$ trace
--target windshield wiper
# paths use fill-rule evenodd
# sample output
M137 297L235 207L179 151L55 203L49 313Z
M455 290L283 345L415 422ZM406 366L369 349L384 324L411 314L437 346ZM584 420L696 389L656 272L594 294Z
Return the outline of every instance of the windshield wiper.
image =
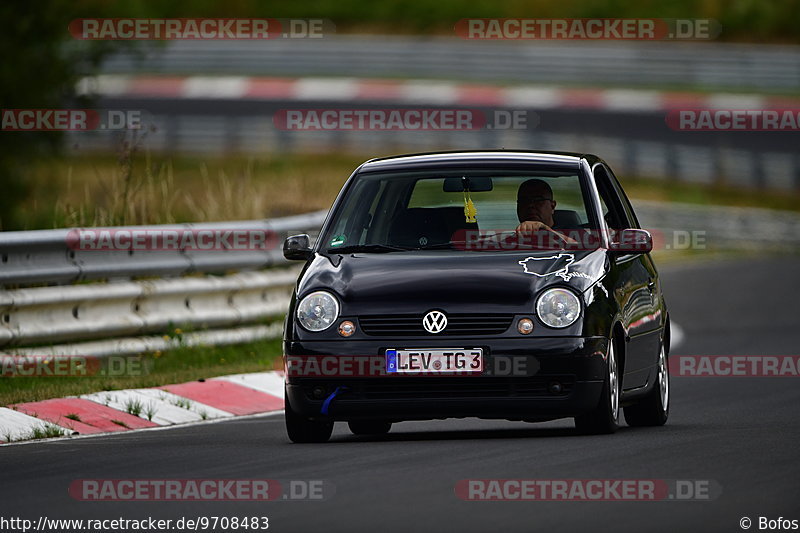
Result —
M357 253L361 252L374 253L388 252L405 251L409 251L409 248L402 247L382 244L365 244L361 245L354 245L332 248L327 249L327 253Z
M464 241L454 242L438 243L437 244L425 245L413 248L413 250L429 250L444 249L448 249L452 248L457 244Z

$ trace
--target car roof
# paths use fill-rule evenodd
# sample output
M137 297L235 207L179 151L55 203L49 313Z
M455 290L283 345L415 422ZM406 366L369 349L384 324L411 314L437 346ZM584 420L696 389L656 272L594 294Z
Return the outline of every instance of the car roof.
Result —
M450 164L477 163L523 163L546 164L577 168L582 159L599 160L595 155L569 152L510 150L480 150L464 151L457 151L433 152L399 155L372 159L364 163L361 167L361 171L384 170L388 168L407 167L438 166Z

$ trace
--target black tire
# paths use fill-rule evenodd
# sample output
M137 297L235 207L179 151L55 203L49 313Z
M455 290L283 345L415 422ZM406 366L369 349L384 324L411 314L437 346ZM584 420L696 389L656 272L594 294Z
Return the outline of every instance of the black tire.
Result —
M670 380L667 355L662 344L659 356L657 378L652 390L643 398L635 404L624 408L624 414L627 424L632 427L655 426L661 426L665 424L669 415Z
M327 442L332 434L333 426L333 422L316 421L307 418L294 411L291 407L287 396L285 394L285 421L287 433L290 440L295 443L320 443Z
M575 417L575 426L582 434L612 434L618 429L620 413L620 396L621 382L614 338L609 341L609 348L606 375L598 405L590 412Z
M348 425L351 432L356 435L381 435L389 433L392 426L392 422L379 420L357 420L353 421L349 421Z

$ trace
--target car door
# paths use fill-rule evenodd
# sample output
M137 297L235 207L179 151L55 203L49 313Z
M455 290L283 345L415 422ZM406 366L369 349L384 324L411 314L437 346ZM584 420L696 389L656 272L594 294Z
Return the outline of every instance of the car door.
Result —
M652 368L655 363L654 354L658 354L659 330L659 317L654 316L656 309L654 296L657 282L652 262L647 254L622 253L616 252L609 256L611 283L614 289L614 297L620 313L625 336L625 357L622 390L630 390L645 386ZM630 228L638 228L638 223L631 211L626 208L627 201L609 169L601 164L596 164L593 169L604 217L610 231L610 238L613 239L615 231Z
M642 341L645 345L645 358L646 364L651 370L651 375L655 376L655 372L666 322L666 308L661 291L660 282L657 270L650 254L640 254L638 258L648 273L649 277L648 285L651 308L641 328ZM606 167L612 183L631 223L633 228L641 229L638 219L630 202L621 186L612 171Z

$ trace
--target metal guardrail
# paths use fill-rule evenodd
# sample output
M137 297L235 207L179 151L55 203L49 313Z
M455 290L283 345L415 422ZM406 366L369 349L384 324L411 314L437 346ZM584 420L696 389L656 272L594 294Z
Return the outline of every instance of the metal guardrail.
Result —
M251 324L263 319L283 315L299 270L294 268L242 273L218 277L186 278L20 289L0 292L0 313L3 323L0 329L0 345L29 345L147 334L189 325L195 328L219 328Z
M635 209L641 225L645 228L657 230L672 241L663 244L671 245L669 249L680 249L688 244L686 239L696 235L702 239L697 244L709 249L759 250L781 252L800 252L800 213L794 212L747 207L729 207L725 206L676 203L665 203L639 200L635 202ZM676 240L680 246L674 246Z
M82 228L0 233L0 286L36 284L62 284L101 279L119 279L148 276L178 276L193 273L219 274L234 271L253 270L283 264L285 260L279 248L242 251L238 250L190 251L183 249L170 251L97 251L72 249L69 244L70 233ZM327 213L320 211L304 215L277 219L196 224L178 224L154 226L127 226L126 230L147 229L152 231L175 229L187 231L214 230L245 230L275 233L280 245L287 234L303 232L312 233L321 226ZM112 230L121 228L106 228Z
M588 85L640 87L665 86L768 92L800 90L800 46L681 42L470 41L452 37L425 37L334 35L319 39L282 39L263 41L174 41L167 44L144 47L110 56L102 65L102 73L223 74L286 76L333 76L429 78L512 82L522 81L546 84L560 83Z
M141 255L129 261L110 252L90 252L109 257L91 264L69 257L64 238L68 230L41 231L0 233L0 248L5 262L0 274L5 283L28 284L46 282L58 285L79 280L133 276L160 276L160 279L133 280L0 290L0 350L14 354L30 355L41 354L86 355L128 354L202 344L227 344L280 336L281 324L264 325L266 319L284 314L299 269L295 268L265 268L280 265L273 252L250 256L251 252L209 252L204 260L187 260L180 251L171 253L175 257ZM740 248L800 251L800 214L762 209L647 202L636 202L637 213L643 227L662 231L666 245L675 244L675 232L680 232L680 246L699 244L712 248ZM189 227L221 227L270 228L276 231L318 231L325 215L324 211L299 216L272 220L195 225ZM178 276L190 272L221 272L237 269L254 270L221 276ZM198 331L164 337L152 335L187 325ZM702 243L691 242L697 233L702 234Z
M140 336L179 326L213 330L187 333L186 342L233 343L276 335L276 327L254 324L284 314L298 272L296 268L267 268L288 265L280 250L283 238L288 234L304 232L315 236L327 213L321 211L278 219L195 224L125 227L129 230L239 230L274 232L278 246L262 250L225 250L203 251L180 249L169 251L99 251L75 250L69 245L70 229L17 232L0 232L0 285L18 287L37 284L60 285L79 282L105 280L110 282L56 286L16 288L0 290L0 347L37 346L41 347L14 349L14 353L45 353L102 355L174 347L174 340ZM189 274L226 274L232 271L239 273L219 276L180 277ZM51 346L55 342L88 341L80 344Z

